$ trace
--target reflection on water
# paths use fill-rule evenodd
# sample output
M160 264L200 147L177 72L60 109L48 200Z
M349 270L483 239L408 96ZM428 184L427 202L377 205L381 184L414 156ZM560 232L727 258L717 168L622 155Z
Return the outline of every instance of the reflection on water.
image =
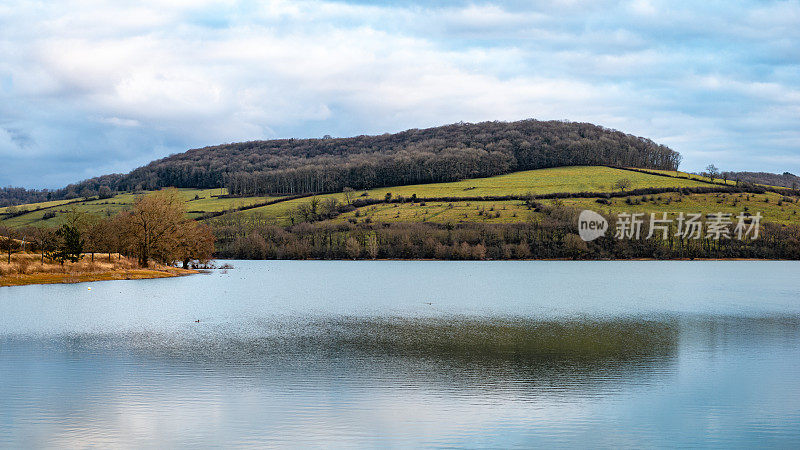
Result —
M105 445L113 447L270 445L405 446L595 446L618 447L675 446L762 446L797 447L800 437L800 307L792 307L796 292L782 288L788 298L771 300L780 306L772 313L715 304L713 312L677 311L645 305L629 314L548 314L494 315L466 313L463 308L448 305L436 314L335 314L323 314L326 306L289 314L236 306L241 297L216 298L238 313L219 319L187 320L165 327L164 314L153 313L159 297L140 302L152 319L120 327L117 312L93 312L95 328L61 322L52 310L39 309L46 300L18 297L0 304L0 343L0 447ZM26 326L10 323L8 317L19 316L27 309L30 317ZM392 305L393 311L421 303L410 297L407 304ZM92 305L96 301L79 298L75 290L76 305ZM105 283L92 289L102 291L115 283ZM602 301L587 296L587 305Z

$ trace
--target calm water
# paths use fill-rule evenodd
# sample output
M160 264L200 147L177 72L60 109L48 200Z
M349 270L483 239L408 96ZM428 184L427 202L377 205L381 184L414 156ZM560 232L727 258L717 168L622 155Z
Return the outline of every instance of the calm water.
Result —
M800 263L784 262L231 262L235 269L176 279L0 288L0 447L82 447L90 444L115 447L278 446L520 446L641 447L646 446L799 447L800 438Z

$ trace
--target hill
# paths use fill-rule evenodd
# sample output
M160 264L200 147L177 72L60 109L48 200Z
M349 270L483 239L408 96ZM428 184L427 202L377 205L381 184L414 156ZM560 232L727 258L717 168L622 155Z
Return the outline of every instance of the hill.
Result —
M725 172L724 175L730 180L738 180L749 183L784 187L796 189L800 186L800 177L797 176L788 172L784 172L783 174L778 174L762 172Z
M192 150L155 161L124 175L116 174L90 179L55 191L32 191L16 188L0 189L0 206L84 197L110 193L157 189L169 186L200 189L225 187L231 194L247 196L339 192L345 187L360 189L439 182L448 182L542 168L579 165L607 165L669 170L677 170L681 157L678 153L650 140L588 123L525 120L514 122L461 123L426 129L414 129L394 134L341 138L269 140L220 145Z

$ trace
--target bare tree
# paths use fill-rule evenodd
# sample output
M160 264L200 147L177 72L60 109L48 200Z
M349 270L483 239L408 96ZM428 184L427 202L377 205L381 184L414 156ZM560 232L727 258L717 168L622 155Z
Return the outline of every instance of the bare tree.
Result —
M197 260L203 263L211 259L214 249L214 236L210 228L204 224L199 223L195 221L188 221L180 228L176 251L176 260L182 263L183 268L189 268L189 263L193 260Z
M714 178L719 178L719 169L713 164L709 164L706 168L706 172L708 176L712 182L716 179Z
M613 188L618 189L623 192L628 189L632 186L632 182L628 179L627 178L623 178L618 180L614 183Z
M21 246L19 240L17 239L18 233L14 230L10 228L4 227L0 229L0 248L3 252L7 253L7 261L9 265L11 262L11 257L12 253L18 252Z
M350 205L352 202L354 191L352 188L348 187L344 187L343 190L344 198L347 205Z
M376 233L372 233L367 236L366 248L367 252L372 259L375 259L378 255L379 249L377 237Z
M184 241L197 237L194 233L188 231L196 224L185 216L186 209L184 200L180 196L177 189L171 188L151 193L138 199L131 211L124 213L122 223L124 224L128 242L137 256L141 267L148 267L150 259L166 264L171 264L180 259L186 260L186 252L181 249L193 248Z
M41 262L44 263L45 255L50 254L55 251L55 248L57 244L57 237L54 229L47 227L31 227L30 233L33 242L40 252L41 258Z
M361 245L358 240L353 237L348 237L345 243L345 250L349 258L355 259L359 257L361 253Z

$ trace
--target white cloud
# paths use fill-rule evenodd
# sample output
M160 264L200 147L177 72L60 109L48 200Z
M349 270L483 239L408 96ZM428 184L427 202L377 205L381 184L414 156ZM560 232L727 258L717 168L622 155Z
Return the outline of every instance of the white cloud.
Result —
M800 118L800 79L796 63L779 56L798 48L800 8L787 3L742 5L717 17L707 12L722 4L694 6L640 0L620 2L572 2L526 6L487 2L437 7L426 5L380 6L309 0L256 3L232 1L137 2L121 3L98 1L45 4L20 2L0 6L0 127L19 129L31 137L29 150L7 166L30 164L32 155L46 155L64 162L64 174L49 174L60 183L77 180L68 168L93 158L106 158L97 166L130 169L145 157L159 156L196 146L262 138L376 133L465 121L533 118L589 121L652 138L685 153L687 163L698 164L713 151L719 165L739 160L754 147L742 144L741 125L757 141L774 143L776 153L800 154L794 130ZM35 184L7 169L0 169L0 184ZM798 167L773 167L766 163L752 169L781 171ZM8 156L11 143L0 141Z
M657 9L650 0L633 0L630 4L631 10L636 14L646 16L654 16L658 11Z
M101 122L122 127L137 127L142 124L137 120L131 119L127 119L115 117L109 117L107 118L102 118L98 120Z

